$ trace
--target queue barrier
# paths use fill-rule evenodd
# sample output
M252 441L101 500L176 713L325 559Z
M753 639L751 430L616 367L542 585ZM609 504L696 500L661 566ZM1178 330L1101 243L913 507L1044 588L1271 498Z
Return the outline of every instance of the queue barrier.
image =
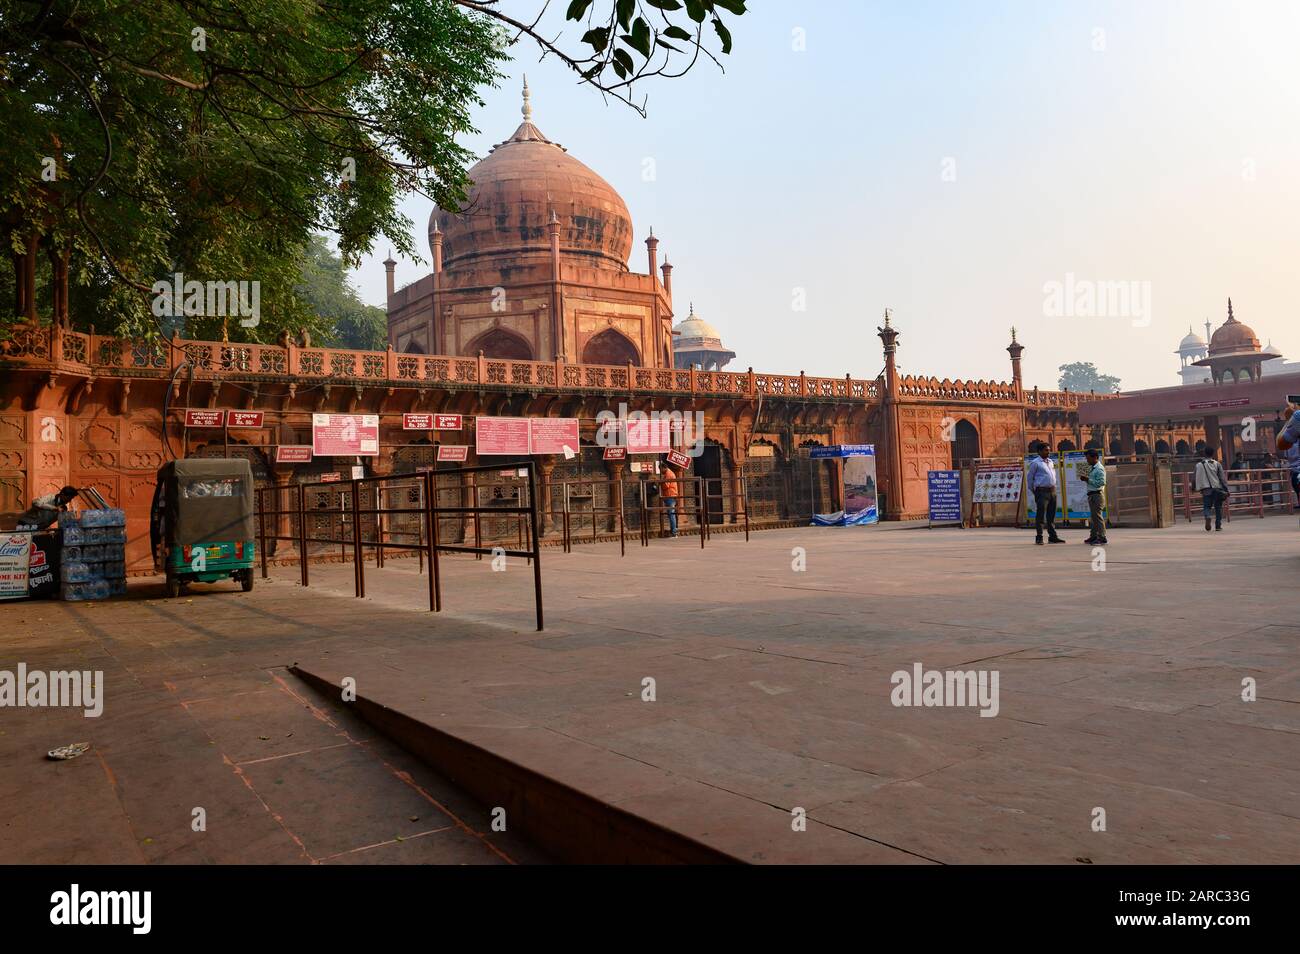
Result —
M444 506L437 501L438 478L453 475L458 477L501 469L495 465L470 466L450 471L424 471L411 475L363 477L349 481L317 482L256 489L255 495L262 577L268 577L267 541L292 540L298 548L301 584L309 586L309 543L340 546L345 559L350 548L354 572L355 597L365 597L365 548L374 549L377 568L382 569L385 550L406 550L421 553L420 572L428 560L429 611L438 612L442 609L440 553L472 553L480 560L484 555L524 557L533 567L536 622L540 632L544 625L536 499L536 470L532 461L514 466L526 473L526 500L514 505L481 507L477 482L469 481L473 505ZM335 534L321 537L307 532L307 493L323 490L339 494ZM480 518L484 514L513 516L520 527L517 549L482 546ZM440 540L437 520L449 514L473 520L475 532L474 544ZM386 518L413 516L420 523L415 542L392 538L412 535L412 531L386 529ZM408 494L418 488L413 507L384 506L384 492L403 491ZM296 532L280 532L286 517L296 517ZM279 496L285 494L292 496L292 509ZM268 521L275 519L275 531L268 534ZM369 524L370 540L362 531Z

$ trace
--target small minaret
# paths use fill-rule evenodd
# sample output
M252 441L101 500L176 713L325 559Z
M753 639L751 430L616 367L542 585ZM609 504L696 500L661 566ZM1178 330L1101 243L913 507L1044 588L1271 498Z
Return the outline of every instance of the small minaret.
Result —
M435 218L433 225L433 231L430 237L431 249L433 257L433 274L441 273L442 267L442 259L443 235Z
M654 235L652 226L646 242L648 257L648 273L653 279L657 273L657 254L658 240Z
M523 74L522 99L521 113L525 122L531 122L532 114L532 108L530 102L530 90L527 81L526 74Z
M392 259L390 248L387 258L383 261L386 271L386 291L388 300L393 297L395 290L395 271L396 261Z
M1018 391L1022 385L1022 377L1021 358L1024 348L1017 340L1016 334L1016 330L1013 326L1011 329L1011 342L1007 349L1011 357L1012 371L1012 379Z
M663 276L663 287L669 299L671 300L672 294L672 273L673 267L665 255L665 261L661 268Z
M547 227L552 263L552 279L558 281L560 277L560 222L556 213L552 207Z

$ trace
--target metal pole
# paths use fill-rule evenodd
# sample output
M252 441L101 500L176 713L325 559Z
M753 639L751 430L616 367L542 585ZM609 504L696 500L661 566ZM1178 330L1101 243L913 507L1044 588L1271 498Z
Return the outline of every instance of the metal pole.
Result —
M351 484L352 524L354 563L355 595L359 598L364 598L364 573L359 504L360 499L358 482L354 480Z
M530 461L528 469L529 505L529 516L532 529L532 546L537 627L538 632L543 630L543 612L539 538L537 534L537 503L535 493L535 465Z
M303 587L308 587L308 567L305 522L305 516L304 483L297 483L297 499L299 542L299 552L301 583Z
M621 476L617 480L618 508L617 513L619 524L620 546L620 556L626 556L625 543L625 521L623 491L623 484Z

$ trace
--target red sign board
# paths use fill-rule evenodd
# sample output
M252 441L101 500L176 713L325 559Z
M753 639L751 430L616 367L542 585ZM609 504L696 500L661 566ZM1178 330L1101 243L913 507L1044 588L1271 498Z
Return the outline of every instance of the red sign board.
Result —
M264 423L264 411L248 411L230 410L228 414L228 426L232 428L261 428Z
M312 447L308 445L280 445L276 447L275 463L301 463L310 462L313 458Z
M465 445L445 445L437 447L436 461L463 462L467 460L469 448Z
M479 456L514 455L525 456L532 452L530 440L531 430L528 418L490 417L478 416L476 420L475 432L476 452Z
M665 453L671 449L669 421L649 419L645 420L633 419L626 422L626 447L631 454L657 453Z
M1241 406L1245 406L1251 404L1251 399L1246 397L1212 401L1196 402L1190 403L1188 406L1190 410L1210 409L1223 407L1224 408Z
M459 430L463 428L463 415L457 414L404 413L403 418L403 430Z
M342 479L342 474L335 472L333 473L325 473L321 475L320 480L322 482L340 482Z
M682 469L690 468L690 458L685 454L671 449L667 454L667 459L669 463Z
M530 423L530 434L531 454L563 454L567 457L571 457L579 451L579 421L574 418L531 418Z
M185 413L185 426L196 428L220 428L224 426L225 420L225 410L187 409Z
M627 455L627 449L623 447L605 447L603 453L603 460L625 460Z
M313 441L312 447L315 456L377 456L379 452L379 415L318 413L312 415Z

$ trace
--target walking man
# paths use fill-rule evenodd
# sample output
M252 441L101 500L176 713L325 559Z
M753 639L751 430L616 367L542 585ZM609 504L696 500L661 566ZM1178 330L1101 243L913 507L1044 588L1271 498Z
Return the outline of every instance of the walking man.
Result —
M1105 545L1109 542L1106 537L1103 510L1105 503L1106 474L1104 466L1101 462L1099 452L1093 447L1086 451L1086 458L1089 469L1087 475L1080 475L1078 479L1086 482L1088 489L1088 497L1090 516L1090 534L1085 543L1089 545Z
M666 463L663 468L663 475L660 492L669 522L670 534L673 538L678 536L678 520L677 507L679 492L676 472Z
M1205 528L1207 532L1211 530L1211 511L1213 511L1214 530L1221 531L1223 505L1229 495L1227 480L1222 464L1216 459L1215 449L1207 445L1204 450L1204 458L1197 463L1195 471L1194 489L1202 493Z
M1035 515L1036 545L1044 545L1043 532L1045 522L1050 543L1064 543L1058 535L1055 523L1057 504L1057 480L1054 462L1050 458L1050 448L1044 443L1039 446L1038 456L1030 461L1027 475L1030 488L1034 496L1036 511Z

